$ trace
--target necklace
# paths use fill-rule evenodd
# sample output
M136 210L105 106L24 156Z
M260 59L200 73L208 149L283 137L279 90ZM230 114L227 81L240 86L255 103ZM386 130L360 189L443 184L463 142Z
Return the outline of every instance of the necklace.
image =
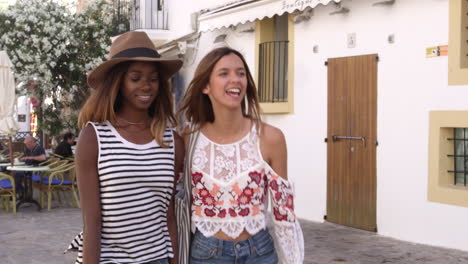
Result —
M144 122L132 122L120 117L116 117L119 119L129 124L134 125L141 125L147 123L143 121Z

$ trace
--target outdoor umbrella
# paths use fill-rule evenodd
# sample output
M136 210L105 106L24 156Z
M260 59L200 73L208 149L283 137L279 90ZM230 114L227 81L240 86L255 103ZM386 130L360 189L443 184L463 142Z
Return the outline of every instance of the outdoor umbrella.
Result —
M13 153L12 148L11 135L13 135L19 130L19 126L14 117L15 111L16 100L15 93L15 84L12 69L13 65L8 57L7 53L4 51L0 51L0 134L7 135L9 136L9 140L10 156L11 162L13 165Z

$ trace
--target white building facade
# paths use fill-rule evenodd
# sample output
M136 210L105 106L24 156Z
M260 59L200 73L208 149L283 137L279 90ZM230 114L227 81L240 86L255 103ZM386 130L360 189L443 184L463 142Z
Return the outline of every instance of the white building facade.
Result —
M468 250L468 190L466 183L465 133L463 129L468 127L468 73L465 69L463 41L466 37L460 27L465 21L464 3L460 0L409 0L405 1L381 0L349 0L335 1L323 0L197 1L171 0L170 21L171 32L178 32L176 40L161 46L162 55L179 56L185 61L181 73L185 88L192 77L197 63L211 48L224 44L237 49L244 55L258 85L262 82L268 93L273 86L284 90L282 95L267 95L263 105L264 121L280 128L285 134L288 146L288 176L295 182L297 215L301 218L319 222L327 220L374 231L381 235L419 243ZM272 66L271 74L265 74L265 55L261 50L262 42L286 42L287 54L279 64L288 66ZM343 133L334 133L335 120L342 120L344 125L359 123L370 131L364 136L341 129ZM364 208L364 218L370 219L369 225L359 226L356 211ZM370 149L370 154L356 159L354 155L364 149ZM376 61L355 62L367 55ZM363 84L370 86L369 90L359 90ZM333 157L346 151L346 157ZM332 144L343 144L333 151ZM199 24L194 28L194 18ZM333 174L343 174L338 179ZM446 57L447 44L449 53Z

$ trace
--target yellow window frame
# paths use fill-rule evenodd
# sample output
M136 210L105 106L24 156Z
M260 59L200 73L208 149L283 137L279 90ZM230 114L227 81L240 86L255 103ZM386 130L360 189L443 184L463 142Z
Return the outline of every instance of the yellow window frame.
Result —
M449 0L449 41L448 64L448 81L449 85L464 85L468 84L468 43L465 42L468 40L468 29L465 28L468 26L468 2L465 0Z
M430 128L429 135L429 140L428 197L429 201L459 206L468 207L468 188L464 186L454 185L454 178L453 174L447 171L454 170L454 165L453 158L446 156L454 152L454 142L447 139L453 137L453 128L468 128L468 111L431 111L429 115Z
M288 13L288 42L289 40L288 49L288 102L263 103L260 103L262 114L292 114L294 111L294 29L293 16ZM256 21L255 50L255 74L254 78L257 86L258 85L259 65L259 47L260 43L274 40L274 20L271 18L264 18L266 19Z

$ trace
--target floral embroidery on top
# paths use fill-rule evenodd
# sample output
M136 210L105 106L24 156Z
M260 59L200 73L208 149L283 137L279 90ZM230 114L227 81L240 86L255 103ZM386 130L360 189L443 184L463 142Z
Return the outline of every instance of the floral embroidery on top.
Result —
M271 173L271 177L272 179L269 184L273 199L273 213L277 221L286 221L293 222L295 221L294 204L293 192L289 182L283 180L277 175Z
M212 236L220 231L233 238L236 238L245 230L252 235L267 227L267 195L272 203L272 212L271 227L275 238L275 243L281 263L302 263L303 257L303 239L299 224L294 213L294 200L293 189L290 183L276 174L261 156L258 139L254 128L248 135L238 142L232 144L220 145L212 142L201 133L195 147L192 162L192 229L193 233L197 229L207 237Z
M192 183L194 187L192 194L192 205L195 216L203 216L202 211L206 217L212 217L216 216L224 219L228 213L232 217L242 216L244 217L250 215L254 216L259 214L263 208L261 207L265 202L265 193L266 184L263 176L264 172L252 172L248 174L249 179L241 185L237 181L231 185L228 191L222 191L219 185L215 183L208 183L204 178L202 173L192 173Z

